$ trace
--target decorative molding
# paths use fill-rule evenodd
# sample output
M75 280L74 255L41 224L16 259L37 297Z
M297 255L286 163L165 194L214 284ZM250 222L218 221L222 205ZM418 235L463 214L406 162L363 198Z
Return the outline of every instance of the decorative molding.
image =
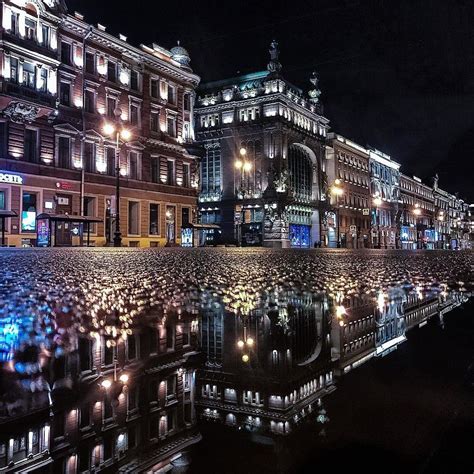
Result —
M40 111L40 107L35 106L27 104L20 102L12 101L3 111L3 116L9 117L12 122L22 124L27 123L31 123L37 119Z

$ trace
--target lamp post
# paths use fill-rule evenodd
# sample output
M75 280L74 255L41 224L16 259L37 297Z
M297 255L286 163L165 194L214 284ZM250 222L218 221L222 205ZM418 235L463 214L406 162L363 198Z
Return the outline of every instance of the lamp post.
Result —
M417 202L415 205L415 208L413 209L413 213L415 216L415 225L417 241L416 243L418 248L422 247L419 244L419 235L418 222L418 218L421 214L421 211L420 206Z
M250 187L249 179L250 181L250 171L252 170L252 166L251 162L246 160L247 150L243 147L239 150L240 157L236 159L234 164L235 168L240 174L239 180L240 182L240 187L237 187L236 189L237 199L239 196L240 192L243 200ZM243 215L243 205L241 211L241 216L238 225L237 233L237 237L240 246L242 243L242 238L241 234ZM246 173L248 174L246 183Z
M341 179L336 179L332 187L331 188L331 193L336 199L336 217L337 221L336 225L337 233L336 239L337 237L337 247L339 248L341 247L340 236L340 213L339 198L342 194L343 196L344 191L342 187L340 187L341 183Z
M115 167L116 189L115 193L116 203L115 233L114 234L114 247L121 247L122 243L122 237L120 229L120 140L129 141L132 136L131 131L122 126L120 118L122 114L121 109L114 109L114 115L116 119L115 123L107 122L104 124L103 131L105 135L112 137L115 135Z
M243 329L244 332L243 337L244 335L243 339L240 339L237 343L238 348L243 352L242 356L242 360L244 363L248 363L250 359L249 352L251 351L254 346L255 342L253 338L248 336L247 333L247 328L245 325Z
M373 199L373 203L375 206L375 222L377 234L377 247L375 248L381 248L380 237L380 233L379 229L380 223L379 208L382 204L382 200L378 194L376 194Z

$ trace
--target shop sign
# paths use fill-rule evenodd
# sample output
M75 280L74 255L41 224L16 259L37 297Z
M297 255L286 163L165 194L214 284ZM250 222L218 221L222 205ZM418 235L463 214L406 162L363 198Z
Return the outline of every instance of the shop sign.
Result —
M57 181L56 186L58 189L68 190L72 190L73 186L72 183L66 182L58 182Z
M0 171L0 182L5 183L22 185L23 183L23 177L19 175L15 174L8 173L3 171Z
M363 211L363 215L368 215L366 216L370 215L370 209L366 208L364 208Z

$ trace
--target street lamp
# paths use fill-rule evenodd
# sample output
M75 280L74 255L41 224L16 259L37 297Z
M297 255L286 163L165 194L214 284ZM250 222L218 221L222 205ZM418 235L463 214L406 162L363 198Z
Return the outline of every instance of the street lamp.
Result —
M377 247L379 248L381 247L380 242L380 229L379 231L380 223L379 208L382 204L382 200L378 193L374 196L373 203L376 208L375 211L375 223L377 231Z
M330 191L333 196L335 196L336 200L337 224L337 247L339 248L341 247L340 236L340 226L339 197L344 194L344 191L342 187L340 187L341 183L341 179L336 179Z
M250 357L248 353L251 351L254 346L255 342L253 338L247 336L247 328L248 327L244 326L244 337L237 342L237 347L243 352L242 359L243 363L248 363L250 359Z
M417 240L417 248L419 248L422 246L420 245L419 244L420 239L419 237L418 218L421 214L422 211L421 211L419 203L416 203L415 206L414 210L413 208L413 213L415 217L415 224Z
M115 166L116 188L116 213L115 224L114 247L121 247L122 243L122 238L120 230L120 138L124 141L129 141L132 137L131 131L122 126L120 119L122 113L121 109L115 109L114 114L116 118L116 124L109 122L104 123L103 133L108 136L113 137L115 133Z

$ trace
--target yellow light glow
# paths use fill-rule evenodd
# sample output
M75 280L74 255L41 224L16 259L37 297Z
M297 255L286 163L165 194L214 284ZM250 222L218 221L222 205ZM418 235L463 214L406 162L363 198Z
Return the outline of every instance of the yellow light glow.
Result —
M238 160L235 163L235 168L237 169L241 169L243 165L242 161Z
M249 361L249 356L246 354L245 354L242 356L242 360L244 363L248 363Z
M106 379L104 380L103 380L101 384L103 388L107 389L111 387L111 383L112 384L110 380Z
M243 146L240 150L240 154L241 156L245 156L247 153L247 151Z
M343 189L336 186L333 186L331 189L331 193L334 195L339 196L343 194L344 193Z
M249 162L245 162L244 165L244 171L248 171L247 172L251 170L252 168L252 164Z
M248 342L246 343L250 346L253 346L254 342L253 338L249 337L246 342Z
M380 197L376 197L373 201L374 205L376 206L380 206L382 203L382 199Z
M415 215L419 215L421 214L421 210L419 208L415 208L413 211L413 212Z
M121 132L121 138L126 141L130 140L132 136L132 133L127 129L123 129Z
M115 131L115 127L111 124L110 123L106 123L103 128L103 130L104 134L108 135L112 135Z
M341 180L340 179L336 179L335 181L335 185L337 185L337 186L341 184Z
M336 308L336 316L338 319L342 317L342 316L346 314L346 310L343 305L338 305Z
M128 382L129 378L130 377L126 374L122 374L119 379L123 384L124 382L124 384Z
M240 339L237 343L237 345L239 348L243 348L244 346L244 342L241 340Z

